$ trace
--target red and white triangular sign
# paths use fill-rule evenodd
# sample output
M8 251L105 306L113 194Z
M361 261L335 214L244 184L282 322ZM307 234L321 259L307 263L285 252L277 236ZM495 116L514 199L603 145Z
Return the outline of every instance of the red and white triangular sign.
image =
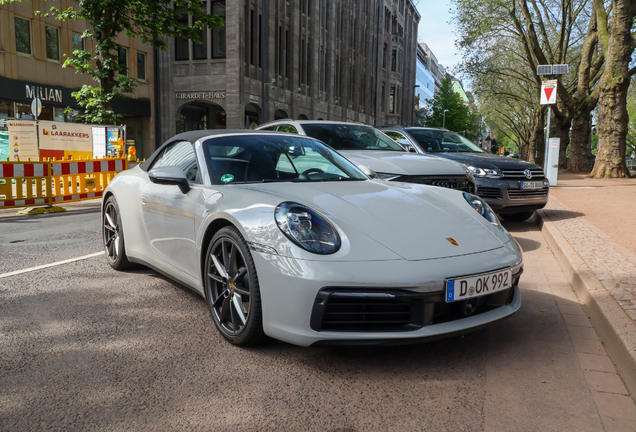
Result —
M553 80L547 81L542 82L541 93L541 99L540 104L544 105L547 104L555 104L556 102L557 91L556 90L557 84L557 80Z

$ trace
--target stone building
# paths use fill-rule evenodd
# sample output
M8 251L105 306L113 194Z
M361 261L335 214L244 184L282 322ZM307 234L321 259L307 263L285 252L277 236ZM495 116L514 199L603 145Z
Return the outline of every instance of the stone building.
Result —
M225 19L225 27L201 31L202 45L175 38L168 41L168 49L157 53L159 143L181 131L210 128L245 128L252 124L283 118L355 121L370 124L408 124L413 110L417 35L417 27L420 17L411 0L259 0L222 1L213 0L205 2L208 13L216 13ZM193 18L183 15L182 25L191 24Z
M87 26L82 20L62 22L56 19L37 16L34 11L46 11L54 4L40 0L30 2L16 2L0 6L0 119L33 119L30 106L34 97L39 97L44 105L39 120L68 121L70 117L64 113L66 108L79 109L76 100L70 95L84 84L95 85L95 81L86 75L76 74L74 69L62 67L66 55L72 55L73 49L82 49L90 40L80 38ZM127 65L129 74L140 80L135 95L115 101L114 110L123 115L122 124L126 125L128 140L134 140L138 156L146 157L155 149L155 128L152 106L154 102L153 61L153 49L137 40L122 35L117 42L123 47L119 52L120 61ZM71 6L71 0L58 0L54 5L63 10Z

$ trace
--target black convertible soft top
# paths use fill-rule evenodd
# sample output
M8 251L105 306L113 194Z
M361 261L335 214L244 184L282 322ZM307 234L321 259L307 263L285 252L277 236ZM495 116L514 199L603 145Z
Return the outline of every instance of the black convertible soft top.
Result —
M186 141L193 143L202 138L216 135L233 134L237 133L242 134L255 134L259 135L280 134L280 132L276 132L259 130L231 129L214 129L212 130L204 130L190 131L178 134L173 137L160 146L147 160L139 165L145 172L148 168L165 147L174 142L179 141Z

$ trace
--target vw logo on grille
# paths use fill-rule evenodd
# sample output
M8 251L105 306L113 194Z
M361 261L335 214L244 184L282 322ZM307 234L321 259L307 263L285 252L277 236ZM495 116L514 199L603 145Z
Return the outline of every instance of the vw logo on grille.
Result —
M532 178L532 174L530 170L528 169L527 169L523 172L524 174L527 179L531 179Z

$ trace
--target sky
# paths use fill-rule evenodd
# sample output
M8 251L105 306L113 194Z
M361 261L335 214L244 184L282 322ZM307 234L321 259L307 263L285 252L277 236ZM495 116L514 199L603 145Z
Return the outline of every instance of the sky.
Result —
M453 33L454 27L450 22L452 16L449 12L450 6L449 2L445 0L413 0L417 3L417 8L421 16L421 18L418 29L418 42L423 42L428 45L437 59L444 67L448 69L458 64L461 60L461 56L457 54L457 50L454 45L456 37Z

